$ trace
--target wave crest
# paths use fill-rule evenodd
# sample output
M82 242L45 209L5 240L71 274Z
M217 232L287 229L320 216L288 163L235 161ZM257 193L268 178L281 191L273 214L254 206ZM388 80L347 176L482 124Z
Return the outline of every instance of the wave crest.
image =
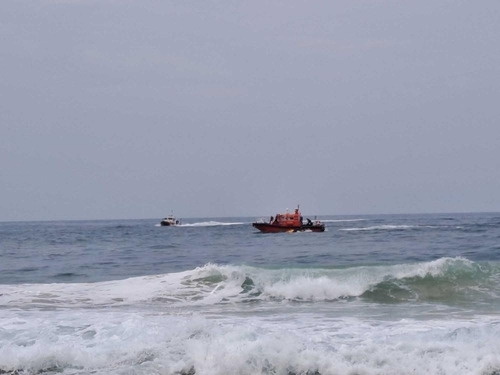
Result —
M116 305L142 303L164 303L186 305L209 305L223 303L243 303L251 301L301 301L312 302L356 298L361 298L377 302L392 302L418 300L441 300L445 302L492 296L498 297L498 280L500 276L500 267L493 263L479 264L464 258L442 258L429 262L383 266L363 266L347 268L267 269L245 266L208 264L193 270L175 273L132 278L124 280L86 284L47 284L13 285L6 287L0 298L0 304L5 306L48 305L55 307L86 305Z

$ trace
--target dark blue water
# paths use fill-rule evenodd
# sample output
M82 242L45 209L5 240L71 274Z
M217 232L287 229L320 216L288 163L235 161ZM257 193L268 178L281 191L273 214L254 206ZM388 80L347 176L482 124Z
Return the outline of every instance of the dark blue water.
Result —
M326 217L326 233L261 234L250 225L255 218L232 218L184 219L182 227L158 227L159 220L68 221L54 222L22 222L0 223L0 283L92 282L188 270L209 263L259 266L266 267L327 267L431 261L443 257L464 257L473 261L496 261L500 259L500 214L479 214L392 215L343 217L334 216Z

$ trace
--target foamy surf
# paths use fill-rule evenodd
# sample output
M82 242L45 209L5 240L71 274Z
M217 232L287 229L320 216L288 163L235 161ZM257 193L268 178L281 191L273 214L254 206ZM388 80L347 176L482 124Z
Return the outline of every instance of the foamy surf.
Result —
M218 226L211 228L176 228L156 231L151 220L38 223L0 223L1 240L0 305L0 374L18 375L137 374L192 375L197 374L335 375L344 374L383 375L390 374L499 375L500 271L498 214L455 215L401 215L371 216L358 223L330 223L330 233L256 236L251 225ZM342 232L338 229L378 227L382 225L415 226L407 229L381 229L370 232ZM192 219L186 222L246 222L253 218ZM355 219L362 218L332 216L326 219Z
M130 313L111 311L81 311L69 313L39 312L35 315L15 315L10 311L0 317L0 372L11 374L165 374L208 374L212 375L239 374L303 374L330 375L343 374L388 375L413 374L493 375L500 371L500 321L490 317L462 320L421 320L407 319L397 322L343 317L329 320L327 315L315 313L292 315L285 320L278 316L258 316L246 317L234 315L206 318L199 315Z
M460 301L486 303L490 297L499 295L500 267L496 264L478 264L461 257L453 258L442 258L435 261L410 264L340 268L300 268L268 269L244 266L208 264L189 271L159 275L146 276L106 282L88 283L28 284L3 286L0 298L0 306L31 308L43 307L62 308L93 306L116 306L144 304L153 305L164 304L184 306L201 306L221 304L273 301L300 301L304 302L335 301L340 299L359 298L374 302L421 301L429 300L453 303Z

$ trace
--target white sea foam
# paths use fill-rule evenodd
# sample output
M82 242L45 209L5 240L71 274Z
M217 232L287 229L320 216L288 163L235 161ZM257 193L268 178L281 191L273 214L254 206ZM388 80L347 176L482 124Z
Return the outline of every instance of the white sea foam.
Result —
M407 278L456 276L459 270L475 270L479 265L464 258L442 258L434 261L410 264L329 269L264 269L252 267L210 264L183 272L96 283L3 285L0 294L0 370L52 374L60 370L63 374L150 374L154 373L177 374L194 370L198 374L302 374L318 372L322 374L418 374L489 375L500 370L500 317L495 313L456 318L436 308L424 318L412 307L410 317L405 304L391 305L389 316L385 305L363 303L323 303L343 296L358 296L379 283L391 279L398 281ZM419 305L421 313L431 307ZM312 302L307 304L292 302L299 300Z
M457 263L471 265L471 262L463 258L442 258L435 261L422 263L384 266L358 267L343 269L307 271L297 270L288 270L289 274L284 273L271 279L267 279L260 285L262 278L256 277L256 283L263 292L263 297L278 298L289 300L296 300L317 301L332 300L344 297L358 297L376 285L387 280L398 280L415 277L424 277L428 275L435 277L444 273L451 266Z
M240 222L226 222L210 221L206 221L204 222L190 223L177 225L183 227L201 227L220 226L226 226L239 225L248 224L250 223Z
M355 218L357 219L329 219L321 220L321 221L326 223L329 222L333 223L340 222L354 222L365 221L368 219L359 218Z
M43 307L62 308L89 306L118 306L125 305L169 303L183 306L212 305L224 302L244 302L249 299L262 301L275 300L327 301L345 297L358 297L383 281L418 277L422 278L428 275L434 277L442 275L450 269L464 268L474 270L474 263L464 258L443 258L429 262L383 266L367 266L333 269L280 269L274 270L243 266L221 265L209 264L192 270L176 273L131 278L123 280L93 283L7 285L2 287L0 298L0 306L31 308Z
M386 224L388 225L380 225L365 227L342 228L338 230L345 231L367 231L386 230L403 230L408 229L419 228L419 226L417 225L390 225Z
M0 316L0 369L5 371L24 370L33 374L50 368L67 373L121 374L125 373L144 374L158 373L172 374L194 370L198 374L286 374L290 373L351 374L416 374L485 375L500 370L500 321L494 317L480 317L465 320L455 319L416 320L410 319L391 321L343 317L330 320L328 314L310 313L267 316L245 316L226 314L209 318L194 314L146 314L142 312L122 312L86 310L65 312L40 312L28 314L16 314L11 311Z

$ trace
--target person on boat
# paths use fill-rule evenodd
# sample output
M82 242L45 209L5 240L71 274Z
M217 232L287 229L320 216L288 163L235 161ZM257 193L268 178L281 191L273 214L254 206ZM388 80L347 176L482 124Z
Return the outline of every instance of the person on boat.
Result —
M270 218L270 224L272 224L274 218L273 217L272 215Z
M307 226L312 226L313 225L312 221L308 218L307 219Z

